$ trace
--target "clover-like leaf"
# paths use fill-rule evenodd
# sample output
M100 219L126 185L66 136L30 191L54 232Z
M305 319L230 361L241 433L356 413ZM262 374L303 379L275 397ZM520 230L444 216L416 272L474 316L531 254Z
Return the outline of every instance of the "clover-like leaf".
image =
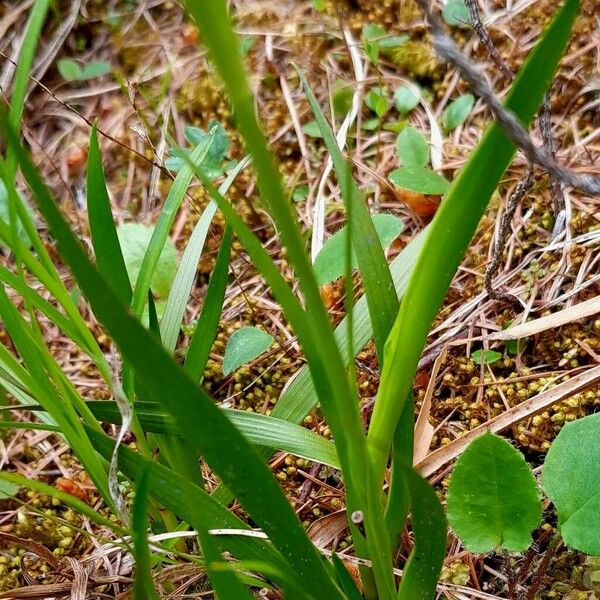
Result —
M498 361L502 358L502 353L492 350L487 350L481 349L474 351L471 355L471 359L477 364L492 364Z
M560 532L567 546L594 556L600 556L600 460L600 413L596 413L565 425L555 439L546 457L542 472L542 484L546 493L554 505L558 514Z
M254 327L242 327L234 332L229 339L226 346L222 369L224 375L228 375L246 363L257 357L269 348L275 339L264 330Z
M482 553L498 548L503 548L509 551L524 551L531 543L531 533L541 521L541 501L534 477L522 454L504 439L491 433L486 433L472 442L458 460L451 475L448 492L447 514L449 522L467 549L473 552Z
M394 95L394 103L396 110L402 114L412 111L418 104L420 100L420 90L417 84L413 83L409 85L404 85L397 89Z

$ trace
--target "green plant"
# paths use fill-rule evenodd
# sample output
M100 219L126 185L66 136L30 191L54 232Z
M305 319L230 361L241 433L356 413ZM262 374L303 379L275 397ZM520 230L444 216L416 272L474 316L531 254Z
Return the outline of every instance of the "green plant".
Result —
M30 286L21 269L17 275L0 271L1 280L26 299L27 320L1 288L0 310L19 357L0 345L0 383L22 406L39 409L50 428L59 428L111 508L123 512L111 475L116 451L119 471L135 484L136 494L131 521L138 564L137 597L152 595L145 531L148 517L169 527L175 517L196 529L206 571L216 594L222 598L247 598L248 571L258 576L248 584L276 585L290 598L347 598L425 600L433 598L446 547L446 519L434 489L412 469L413 406L409 394L417 363L433 319L491 195L516 151L497 124L492 124L466 166L450 186L444 181L445 200L431 225L390 270L377 229L331 129L303 75L299 74L315 117L315 124L331 155L347 215L344 255L346 320L333 332L291 203L286 198L277 169L255 113L238 47L225 2L186 3L228 91L238 129L252 158L261 199L277 227L303 301L283 277L257 237L223 196L244 163L236 167L217 191L204 167L218 135L215 127L195 141L194 150L185 153L132 285L111 215L95 136L92 132L89 172L90 226L96 265L91 261L23 149L11 117L0 110L0 128L58 248L93 311L122 354L123 380L118 380L76 308L22 204L4 159L0 169L14 213L21 218L35 252L19 241L15 220L0 224L0 239L12 248L20 263L56 297L61 313ZM198 384L217 330L227 272L232 230L281 305L307 359L301 403L287 391L270 418L223 410ZM357 555L369 562L361 567L361 591L337 558L327 562L311 542L264 460L272 447L283 447L342 469L349 523ZM151 313L149 330L139 321L177 210L194 175L214 199L202 215L181 261L159 327ZM527 60L506 101L522 123L529 124L539 106L564 49L579 3L568 0ZM35 317L38 312L52 319L92 358L113 394L114 402L86 403L47 350ZM228 224L206 300L183 367L172 358L193 271L217 205ZM372 333L382 374L371 425L365 433L360 412L352 358ZM333 434L335 446L296 426L318 401ZM133 425L138 451L115 444L99 427L98 418ZM249 525L227 509L228 489L267 538L214 533L220 529L249 530ZM410 512L414 544L399 583L393 569L402 531ZM205 491L198 467L199 457L225 485L211 496ZM419 254L400 309L394 280ZM355 306L353 300L352 271L356 263L366 297ZM392 462L389 493L382 493L389 458ZM158 448L161 461L152 460Z

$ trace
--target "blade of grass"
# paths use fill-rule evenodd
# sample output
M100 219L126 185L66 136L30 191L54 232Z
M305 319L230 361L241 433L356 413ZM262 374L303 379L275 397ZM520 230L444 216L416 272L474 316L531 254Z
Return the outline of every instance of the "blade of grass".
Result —
M418 363L427 335L455 272L494 190L517 150L495 121L489 127L477 148L454 182L434 218L385 349L386 357L368 436L370 457L379 481L383 480L394 433ZM525 126L530 123L542 102L568 40L578 9L578 0L567 0L523 66L508 95L505 104Z
M222 409L227 416L251 443L280 450L303 458L339 469L339 463L333 443L303 427L265 415L232 409ZM139 402L133 406L143 428L146 432L176 434L178 430L174 420L160 408L159 403ZM96 418L100 421L113 424L120 424L120 414L115 404L109 401L89 401L87 405ZM34 410L34 406L27 409Z
M94 123L90 137L87 168L87 205L89 224L94 251L99 272L103 275L121 301L127 305L131 302L132 292L130 283L113 219L111 205L106 186L97 134L97 128Z
M95 510L86 503L74 496L70 494L36 480L27 478L15 473L0 471L0 480L2 480L19 486L25 489L29 489L59 500L78 514L85 516L91 521L114 532L116 534L122 536L127 534L127 529L123 528L113 521L107 518Z
M203 377L212 346L216 338L227 285L232 234L231 229L228 225L225 230L206 294L202 310L190 342L184 364L184 369L194 381L200 381Z
M357 185L352 176L350 168L339 147L332 130L327 122L315 96L302 71L295 67L323 138L331 156L348 216L349 232L356 241L353 245L359 267L370 317L379 365L382 366L384 345L395 319L399 305L387 261L368 209L363 200ZM353 218L349 219L352 211Z
M136 482L136 489L132 512L132 534L134 555L136 568L133 588L134 600L159 600L152 577L151 568L151 557L147 539L148 515L148 470L144 469Z
M39 209L44 216L64 261L68 264L99 321L104 325L146 386L151 387L167 409L175 418L184 438L202 454L209 465L231 490L253 518L264 530L291 566L296 569L300 577L311 578L315 583L314 593L333 598L342 598L340 590L328 577L318 553L310 541L272 474L251 445L202 390L180 369L152 334L143 327L120 302L89 260L84 250L57 208L53 200L7 122L5 115L0 110L0 128L16 153L22 172L33 192Z
M198 262L202 253L210 225L217 210L217 204L212 200L203 212L190 237L183 255L167 300L160 326L163 343L166 349L171 352L175 351L176 342L180 331L187 302L196 276ZM231 170L219 188L220 194L225 195L239 174L249 163L249 159L245 158L237 164L235 168ZM210 334L205 337L210 339ZM221 301L219 306L223 306Z
M403 574L398 593L398 600L430 600L435 597L439 574L441 570L446 553L447 537L447 527L445 515L440 502L434 490L412 467L404 466L406 482L405 486L410 492L411 499L412 527L414 538L414 547L403 570Z

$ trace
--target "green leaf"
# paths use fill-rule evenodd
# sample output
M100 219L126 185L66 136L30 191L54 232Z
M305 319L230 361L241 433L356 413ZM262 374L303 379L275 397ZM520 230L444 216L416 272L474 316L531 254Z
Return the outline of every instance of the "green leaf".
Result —
M373 131L377 129L379 127L380 123L380 119L377 117L374 118L365 120L362 123L362 128L366 131Z
M17 494L21 486L13 482L2 479L0 479L0 500L13 497Z
M151 569L151 557L147 540L148 518L147 510L148 502L148 469L146 468L141 473L136 483L136 489L132 512L132 537L134 545L135 571L133 590L135 600L159 600L152 578Z
M295 188L292 194L292 200L295 202L300 202L304 201L308 197L309 189L309 185L300 185Z
M96 60L84 65L79 80L87 80L99 77L109 73L112 71L112 66L108 61Z
M254 413L232 409L223 409L226 415L252 444L272 448L289 453L302 458L339 469L339 463L334 444L304 427L283 420L258 413ZM180 433L173 418L162 409L158 404L150 402L135 402L135 412L144 430L150 433L169 434L176 434ZM91 401L86 404L98 420L108 423L121 424L121 416L115 403L111 401ZM36 407L27 407L29 411Z
M338 79L333 82L331 87L333 111L336 117L345 116L350 111L354 94L352 85L342 79Z
M254 327L242 327L234 332L229 339L226 346L223 362L223 374L227 375L238 369L242 365L253 360L268 349L274 341L274 338L268 333L261 329Z
M82 70L78 63L71 59L60 59L57 64L57 68L61 76L67 81L76 81L81 80L82 74Z
M165 348L171 352L174 351L188 300L198 268L198 262L202 253L210 225L217 210L217 204L212 200L204 210L191 235L183 255L168 296L160 326L161 336ZM226 179L220 186L220 193L225 194L229 189L237 176L248 164L249 160L245 159L237 164L229 173ZM203 332L209 342L211 336L206 336L207 332ZM223 306L221 301L218 306Z
M124 303L129 304L131 300L132 292L131 286L112 215L111 205L106 186L97 134L97 128L94 124L90 138L87 169L87 203L89 224L94 251L99 272L106 278L115 293Z
M117 233L131 286L136 286L141 267L151 241L154 231L154 227L136 223L130 223L119 226ZM177 270L177 253L174 245L168 237L160 254L155 271L152 277L150 287L155 295L160 298L167 298Z
M396 141L396 151L404 167L424 168L429 162L429 146L424 136L414 127L408 126L403 129L399 134Z
M345 248L347 232L347 225L343 227L327 240L315 260L314 265L315 273L319 285L324 285L336 279L344 273L345 265ZM391 214L372 215L373 224L378 237L383 248L387 248L401 232L403 228L402 220ZM353 250L352 261L352 268L357 268L357 258Z
M315 138L321 138L322 136L319 127L315 121L310 121L302 126L302 130L307 136Z
M469 93L461 96L450 103L443 112L442 117L442 124L447 131L453 130L464 122L468 117L474 105L474 96Z
M435 597L438 580L446 554L447 534L447 524L443 509L434 489L411 467L403 466L406 488L409 492L412 518L412 527L414 539L414 547L405 565L397 596L398 600L430 600Z
M406 166L392 171L388 176L389 181L398 187L422 194L433 195L444 195L450 188L450 182L440 175L426 168L413 166Z
M449 482L447 511L449 522L467 549L472 552L482 553L501 548L513 552L525 551L531 543L531 532L540 524L542 510L540 496L534 477L522 454L504 439L491 433L485 433L470 444L455 465Z
M380 118L386 114L389 109L389 102L385 90L379 87L374 87L366 94L365 103L370 110L371 110Z
M397 89L394 95L394 105L397 111L402 114L406 114L413 110L419 103L420 99L420 87L415 83L411 83L411 85L404 85Z
M206 294L204 304L189 345L183 369L196 381L201 381L208 360L211 348L216 338L226 290L232 237L230 227L226 227Z
M478 365L485 364L492 364L498 361L502 358L502 353L492 350L487 350L482 349L474 351L471 355L471 359Z
M545 460L542 472L542 483L544 490L555 506L558 515L560 532L567 546L593 556L600 556L600 491L598 485L600 478L600 412L566 424L561 430L549 450Z
M451 26L455 26L467 29L471 27L471 20L469 11L464 0L449 0L443 7L442 15L446 23Z
M7 189L1 178L0 181L0 219L10 226L10 202ZM25 245L30 246L31 242L22 222L17 217L16 228L17 236ZM21 197L21 200L28 210L30 210L28 205L25 204Z

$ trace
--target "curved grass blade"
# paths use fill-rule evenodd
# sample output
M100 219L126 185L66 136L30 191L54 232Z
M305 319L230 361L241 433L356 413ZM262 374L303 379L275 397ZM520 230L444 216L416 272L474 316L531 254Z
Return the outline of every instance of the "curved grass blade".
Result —
M17 155L22 172L33 192L39 209L44 216L64 261L68 264L99 321L105 326L136 373L164 404L165 408L173 415L184 438L200 452L213 470L233 492L252 517L264 530L291 566L296 569L300 577L309 578L315 582L314 594L332 598L341 598L341 592L328 576L317 551L312 544L269 469L262 461L252 446L215 405L211 398L193 382L166 352L158 340L139 323L120 302L89 260L84 250L63 217L7 122L5 114L0 111L0 128Z
M174 351L181 326L185 310L197 271L197 266L200 259L210 225L217 210L217 204L212 200L204 210L190 237L183 255L169 294L161 321L161 336L165 347L170 353ZM225 196L237 176L250 162L249 158L244 158L228 174L226 178L219 187L219 192ZM210 338L204 331L203 337ZM208 293L205 305L208 301ZM219 306L223 306L221 301Z
M171 186L153 233L137 277L132 300L132 311L137 316L141 316L147 294L150 289L152 279L165 243L172 225L193 177L193 170L186 162L180 170ZM211 130L192 152L188 160L194 165L199 165L206 158L214 137L214 130Z
M33 479L26 478L18 474L4 471L0 471L0 479L19 486L25 489L30 489L53 498L56 498L79 514L85 516L91 521L101 526L106 527L115 533L121 536L127 534L127 530L111 520L96 511L86 503L72 495Z
M132 512L132 531L133 547L136 567L133 588L134 600L159 600L152 578L151 569L151 557L147 539L148 516L147 512L148 496L148 470L144 469L136 482L136 489Z
M394 433L428 333L456 270L496 187L515 154L516 148L495 121L488 128L477 148L454 182L432 223L385 349L386 357L368 436L369 452L378 480L382 482ZM567 0L528 58L511 88L505 104L523 124L528 125L541 104L567 43L578 9L578 0Z
M352 176L349 165L343 156L332 131L323 114L316 98L302 71L296 68L299 77L321 133L331 156L348 216L352 212L353 218L348 220L352 239L360 241L353 244L362 279L376 346L379 365L383 365L383 348L397 313L399 305L390 271L385 255L368 209L361 197L358 187Z
M103 275L121 301L127 305L131 302L132 292L130 283L112 215L111 205L106 186L97 134L97 128L94 123L90 137L87 168L87 209L92 242L99 272Z
M340 468L334 444L304 427L265 415L232 409L222 409L224 413L252 444L277 449L319 463L338 469ZM162 410L159 404L152 402L137 402L134 407L136 414L144 430L151 433L170 434L178 434L178 429L173 418ZM87 406L99 421L115 424L120 424L120 414L114 402L106 401L89 401ZM34 406L26 409L33 410Z
M202 379L212 346L216 338L227 285L232 234L231 229L228 225L225 230L206 294L204 304L189 345L183 369L191 376L194 381L198 381Z

